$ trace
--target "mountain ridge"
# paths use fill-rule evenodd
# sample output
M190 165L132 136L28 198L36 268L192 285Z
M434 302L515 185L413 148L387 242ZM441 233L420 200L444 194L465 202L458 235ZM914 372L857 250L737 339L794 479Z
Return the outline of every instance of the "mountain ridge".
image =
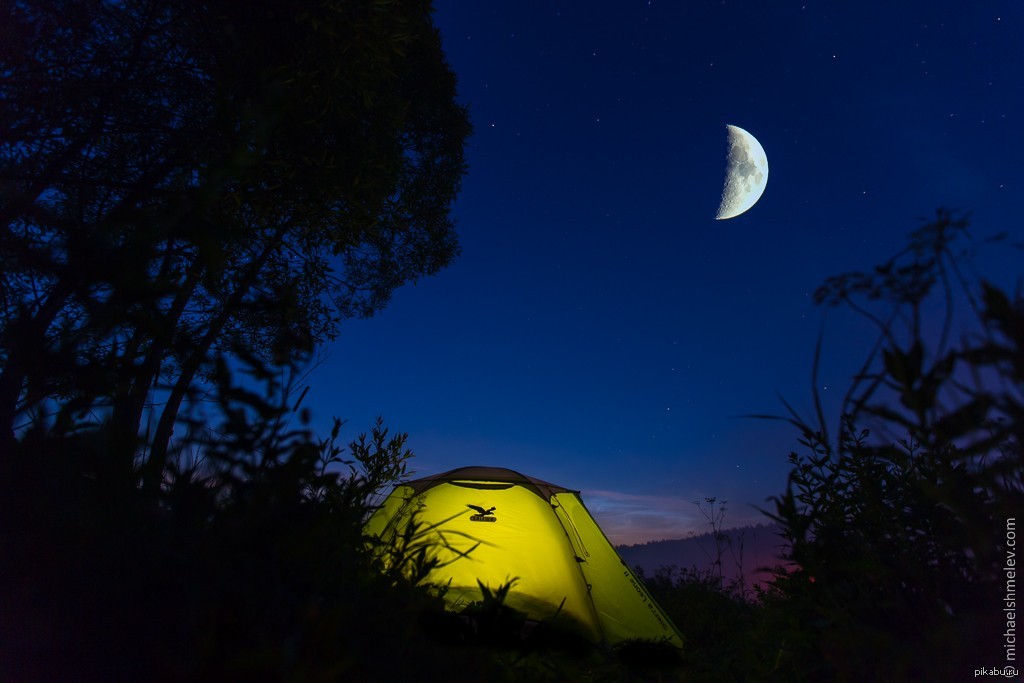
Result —
M722 530L721 553L722 575L726 582L733 581L743 574L748 584L762 584L770 580L770 573L762 570L786 563L780 558L785 543L777 524L759 524ZM668 539L637 544L617 546L616 550L629 567L640 567L646 576L653 575L659 568L675 566L682 570L713 571L719 555L719 546L715 539L715 531L679 539Z

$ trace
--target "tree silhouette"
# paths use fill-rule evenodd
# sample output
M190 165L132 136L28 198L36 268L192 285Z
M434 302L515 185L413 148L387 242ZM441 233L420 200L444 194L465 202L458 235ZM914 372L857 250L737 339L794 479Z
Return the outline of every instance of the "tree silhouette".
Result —
M340 421L326 440L308 431L308 416L284 379L346 320L380 311L396 287L444 268L459 252L449 208L464 174L463 146L470 129L426 2L113 0L0 3L0 548L0 680L363 680L434 602L422 591L376 572L361 529L375 491L405 474L405 434L392 434L380 423L340 448ZM393 666L410 675L432 651L414 642L416 654Z
M215 358L234 355L260 372L306 356L317 343L333 338L345 318L371 315L386 304L393 288L446 266L459 251L449 210L464 171L463 144L470 130L466 112L455 100L455 79L443 56L428 3L324 2L193 3L182 0L87 1L82 3L18 2L6 4L0 41L0 286L0 446L9 447L26 426L66 433L89 415L106 423L112 448L125 460L134 460L145 408L160 408L147 436L146 485L155 486L167 461L179 412L201 385L215 378Z

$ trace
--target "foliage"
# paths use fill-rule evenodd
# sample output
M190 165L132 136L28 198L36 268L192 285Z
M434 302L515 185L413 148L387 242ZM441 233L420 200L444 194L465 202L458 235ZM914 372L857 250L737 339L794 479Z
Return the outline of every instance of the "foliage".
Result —
M838 425L832 428L816 395L814 422L791 410L787 419L800 430L803 452L790 454L792 468L787 488L767 515L780 526L788 548L766 589L755 588L753 601L741 587L722 584L721 564L730 549L720 535L725 503L709 497L698 505L715 533L707 570L662 567L645 583L684 634L686 680L828 681L887 680L962 680L980 659L1004 661L1001 645L1003 581L997 568L1006 557L1002 529L1024 502L1022 438L1024 387L1024 299L972 275L967 218L943 210L911 235L908 248L869 272L844 274L827 280L815 296L820 305L846 306L877 327L879 334L843 403ZM955 327L972 329L954 343ZM968 302L967 317L955 304Z
M11 1L0 9L0 547L4 549L0 573L0 679L12 680L371 680L397 642L410 656L388 663L393 674L412 677L424 663L442 666L418 629L421 613L439 610L438 601L413 583L382 574L361 530L376 490L406 475L406 438L378 424L342 449L340 420L326 439L315 438L290 378L346 319L378 312L396 287L444 268L459 251L449 210L464 171L463 146L470 129L426 1L202 2L167 0Z
M703 502L693 501L712 528L710 536L714 543L713 551L700 547L711 562L710 574L717 577L720 592L728 595L732 594L744 601L751 597L752 592L747 583L747 578L744 568L745 531L740 531L734 541L731 535L722 530L728 502L714 497L705 497ZM725 578L725 559L727 553L737 571L734 579L726 583Z
M0 223L0 447L9 448L19 430L33 424L60 432L84 426L83 416L108 417L109 447L130 466L144 437L147 487L158 487L174 449L172 438L181 406L196 405L209 384L218 381L217 358L238 357L263 370L307 357L316 344L335 337L340 321L380 310L396 286L444 268L459 250L448 210L464 172L463 145L470 128L464 109L455 102L455 78L444 59L428 2L190 2L175 0L48 2L5 2L0 32Z
M563 614L560 607L548 617L535 622L504 602L518 579L511 578L494 589L479 581L482 599L451 611L429 614L429 632L432 640L442 646L457 645L461 660L467 655L486 658L476 663L484 670L495 667L490 676L509 682L560 681L676 681L681 674L677 649L659 643L628 641L610 649L596 646L583 636L581 627Z
M770 517L781 525L797 569L777 575L771 604L779 636L777 673L788 680L957 680L981 658L1002 661L997 641L1000 588L996 568L1005 551L1001 530L1024 502L1022 435L1024 372L1024 298L1008 296L990 282L975 283L964 274L970 254L957 248L967 237L967 219L942 210L911 237L910 247L874 270L831 278L815 294L819 303L848 306L879 326L880 338L847 396L837 436L832 438L818 402L818 424L812 425L792 411L790 421L801 430L803 451L789 456L793 467L786 492L777 498ZM963 298L977 311L977 332L953 346L949 338L956 319L954 302ZM936 290L945 297L940 326L929 325L930 297Z
M757 667L757 649L752 646L752 634L760 615L758 604L745 599L736 586L734 591L723 585L717 566L712 562L711 568L703 570L694 567L683 569L673 565L659 567L652 576L644 576L643 570L637 570L651 594L680 630L685 644L682 665L687 674L686 680L702 681L727 680L742 680Z
M453 681L495 681L630 680L630 674L614 658L554 627L536 623L526 638L527 621L502 603L510 585L484 592L484 600L453 616L423 579L430 568L425 549L415 538L383 547L363 535L363 525L382 487L404 476L410 456L405 434L391 435L380 421L343 448L338 445L342 424L337 420L328 438L317 439L304 428L289 429L289 418L302 413L297 400L288 406L283 388L271 381L270 397L226 383L224 418L196 460L176 460L157 496L138 486L133 473L108 456L104 429L73 430L59 437L47 429L29 429L0 464L0 544L6 550L0 573L6 591L0 603L0 678L7 680L304 680L405 680L444 670Z
M373 568L360 531L372 495L410 456L400 447L405 435L387 439L383 430L351 442L348 452L360 465L353 470L324 472L315 463L332 449L301 431L288 432L261 417L251 422L236 418L223 424L225 440L210 462L179 470L165 484L157 501L136 486L131 471L113 472L100 429L58 437L40 431L30 432L2 462L0 502L5 523L2 528L4 586L15 587L5 598L0 673L5 680L284 680L329 680L345 674L366 675L366 656L416 626L415 614L434 603L414 586L389 584ZM242 443L259 444L252 450L239 450Z

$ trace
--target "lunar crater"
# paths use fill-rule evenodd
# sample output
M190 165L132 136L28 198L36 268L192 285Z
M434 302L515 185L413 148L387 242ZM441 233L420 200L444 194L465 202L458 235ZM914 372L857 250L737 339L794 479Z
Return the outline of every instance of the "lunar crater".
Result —
M767 158L762 146L750 133L736 126L727 125L729 147L725 183L716 219L726 219L735 217L750 209L758 200L765 190L768 174Z

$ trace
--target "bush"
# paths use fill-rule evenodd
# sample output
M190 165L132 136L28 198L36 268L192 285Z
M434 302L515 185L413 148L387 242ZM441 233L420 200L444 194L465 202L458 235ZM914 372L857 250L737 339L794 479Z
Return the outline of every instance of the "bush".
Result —
M943 211L912 235L909 248L867 273L851 273L828 280L815 296L821 304L848 306L879 326L879 342L847 396L836 437L831 437L819 403L815 425L791 411L790 420L801 430L803 451L789 456L793 467L786 492L777 498L770 517L781 525L791 550L786 558L798 568L779 574L774 583L779 675L789 680L961 680L981 661L1004 662L1000 623L1002 588L996 568L1004 553L1002 527L1024 501L1022 434L1024 427L1024 299L1009 296L990 283L970 281L964 274L968 253L957 249L967 237L967 219ZM977 332L954 347L949 342L956 300L967 299L977 313ZM946 319L938 326L925 325L931 296L937 292L945 298Z
M736 586L731 588L723 585L714 570L682 569L673 565L660 567L651 577L643 577L643 571L637 568L649 591L680 630L685 645L682 664L688 680L701 681L743 680L758 670L757 653L751 640L760 609L757 603L746 599Z
M404 449L406 435L389 436L381 421L343 450L335 445L342 424L337 421L331 437L319 442L304 430L286 431L278 418L285 409L249 397L261 409L245 410L234 402L217 440L198 445L198 465L174 467L155 496L140 485L137 471L117 468L108 457L103 425L56 434L39 430L26 433L9 456L0 461L0 507L5 595L0 643L0 679L19 680L335 680L342 676L377 680L379 662L388 661L391 671L414 675L419 665L391 654L397 642L421 642L419 614L440 608L424 590L379 573L361 531L375 491L403 475L410 452Z

